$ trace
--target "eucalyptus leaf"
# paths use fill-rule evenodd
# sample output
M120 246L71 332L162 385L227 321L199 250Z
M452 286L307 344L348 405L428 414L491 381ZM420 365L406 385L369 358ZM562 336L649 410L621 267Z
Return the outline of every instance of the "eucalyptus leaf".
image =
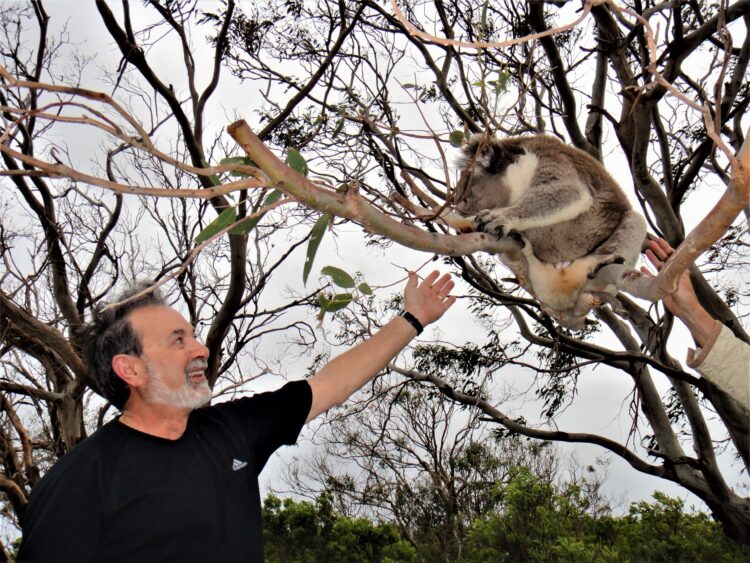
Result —
M218 175L214 174L209 176L208 177L214 186L219 186L221 185L221 181ZM202 160L201 163L204 168L209 168L209 164L204 160Z
M236 164L250 166L257 166L248 156L239 156L237 157L230 157L222 159L220 162L221 165L234 165ZM229 172L230 176L237 177L249 177L250 175L245 173L239 172Z
M370 288L368 284L364 283L360 283L357 287L360 292L365 295L372 295L373 293L372 289Z
M341 294L337 294L333 296L326 308L326 312L334 312L342 309L348 306L352 302L353 298L352 293L343 293Z
M352 302L353 298L352 294L348 293L344 293L340 294L336 294L331 298L321 295L319 298L320 311L317 318L321 321L326 313L332 313L340 310L348 306Z
M247 220L241 223L229 231L229 234L234 235L243 235L252 231L264 216L265 212L255 217ZM273 190L266 198L262 204L262 207L266 207L276 202L282 198L284 194L278 190Z
M342 118L340 118L337 123L335 128L332 134L333 138L337 137L339 134L343 129L345 124L345 120Z
M330 220L330 216L327 214L323 214L316 222L311 231L311 236L308 243L306 256L303 271L303 283L306 285L307 280L313 264L315 256L323 236Z
M459 130L455 130L450 133L449 139L452 146L457 147L461 147L462 143L464 139L464 132Z
M234 207L230 207L225 210L196 236L195 242L199 244L209 239L236 221L236 210Z
M306 177L309 171L306 161L299 151L295 149L290 147L287 152L286 163L294 170Z
M321 273L325 275L330 276L334 284L343 288L351 288L355 287L355 281L348 273L341 269L331 266L322 267Z

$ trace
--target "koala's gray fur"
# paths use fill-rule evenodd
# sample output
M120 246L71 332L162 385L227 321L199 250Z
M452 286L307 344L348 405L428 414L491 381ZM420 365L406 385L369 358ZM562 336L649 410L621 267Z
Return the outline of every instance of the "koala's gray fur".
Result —
M635 265L646 234L646 222L631 207L620 187L598 161L586 153L549 136L527 136L499 139L475 134L464 148L460 166L465 170L457 188L458 199L457 210L474 218L477 229L501 236L512 236L521 242L523 250L502 255L501 259L516 273L520 283L540 301L546 311L564 325L575 328L582 326L586 313L601 302L603 290L613 294L615 288L595 283L599 269L611 264L623 264L630 269Z

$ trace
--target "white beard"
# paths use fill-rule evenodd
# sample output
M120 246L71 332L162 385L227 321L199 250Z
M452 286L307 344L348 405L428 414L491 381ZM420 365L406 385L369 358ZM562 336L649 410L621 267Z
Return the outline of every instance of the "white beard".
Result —
M187 374L190 370L200 369L200 366L205 366L205 362L198 360L192 362L186 367L184 384L178 390L172 390L165 385L163 378L158 369L149 360L144 360L149 377L149 382L143 392L146 402L180 408L193 410L207 403L211 398L212 393L206 378L198 382L189 381Z

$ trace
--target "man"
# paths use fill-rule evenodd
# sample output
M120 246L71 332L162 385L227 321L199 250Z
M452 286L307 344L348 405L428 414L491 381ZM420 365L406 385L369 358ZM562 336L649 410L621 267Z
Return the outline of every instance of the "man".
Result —
M450 276L433 272L419 285L416 274L410 272L404 295L404 312L367 340L328 363L311 379L288 383L279 390L200 409L212 396L205 375L208 351L195 337L191 324L152 293L96 314L85 335L85 355L102 394L123 412L120 417L107 424L63 457L33 489L23 525L23 538L18 560L89 561L263 561L258 475L271 454L282 444L294 444L303 424L342 402L374 377L424 326L437 320L452 304Z

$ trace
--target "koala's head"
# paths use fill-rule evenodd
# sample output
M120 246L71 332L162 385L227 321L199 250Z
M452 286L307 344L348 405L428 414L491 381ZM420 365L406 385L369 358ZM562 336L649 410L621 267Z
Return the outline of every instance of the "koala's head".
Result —
M456 196L455 200L458 210L465 213L474 213L481 209L504 206L508 204L506 191L499 180L506 169L525 153L525 149L519 144L517 138L513 139L503 140L481 134L475 134L468 141L456 161L456 165L462 172L456 187Z
M462 148L462 153L457 159L456 164L460 169L464 170L473 164L473 174L476 175L480 173L492 175L502 174L508 166L514 163L525 151L516 138L504 140L482 134L474 134Z

